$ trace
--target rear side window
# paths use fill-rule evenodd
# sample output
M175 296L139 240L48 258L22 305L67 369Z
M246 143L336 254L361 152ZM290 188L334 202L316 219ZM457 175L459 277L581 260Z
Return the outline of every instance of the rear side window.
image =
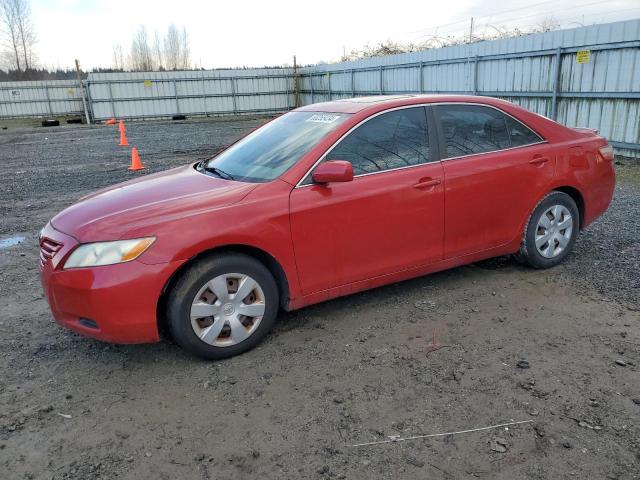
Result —
M444 158L450 158L496 151L537 142L541 140L536 134L519 122L493 108L477 105L443 105L435 107L442 129L445 146Z
M511 145L513 147L522 146L540 142L543 139L530 129L518 121L510 117L507 117L507 125L510 133Z
M379 115L367 121L357 128L341 141L327 156L327 160L345 160L352 163L355 175L360 175L422 164L430 161L431 156L425 107L415 107L397 110Z

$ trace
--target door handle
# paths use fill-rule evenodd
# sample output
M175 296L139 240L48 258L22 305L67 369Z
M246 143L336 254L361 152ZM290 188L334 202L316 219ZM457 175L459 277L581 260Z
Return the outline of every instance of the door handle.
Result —
M429 178L430 179L424 179L413 185L413 189L414 188L421 190L430 190L441 183L441 180L437 179L433 179Z
M549 159L545 157L536 157L529 161L529 164L536 166L541 166L547 162L549 161Z

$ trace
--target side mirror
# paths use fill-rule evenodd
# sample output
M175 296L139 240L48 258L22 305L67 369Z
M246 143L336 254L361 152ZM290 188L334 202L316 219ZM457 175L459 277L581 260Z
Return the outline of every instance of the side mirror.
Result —
M347 182L352 181L354 177L352 164L350 162L341 160L332 160L321 163L314 171L312 177L314 183L321 184L336 182Z

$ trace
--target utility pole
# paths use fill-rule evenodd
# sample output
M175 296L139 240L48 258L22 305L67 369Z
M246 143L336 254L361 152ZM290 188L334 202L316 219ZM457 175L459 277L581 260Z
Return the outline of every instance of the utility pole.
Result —
M294 87L294 108L298 108L300 105L299 100L300 102L299 87L299 82L296 56L294 54L293 61L293 65Z
M80 90L86 122L88 125L91 123L88 112L87 104L85 96L85 92L83 86L80 67L79 60L75 58L75 63L77 74L78 86Z
M471 17L470 24L469 39L469 43L473 42L472 41L473 35L474 19L475 18Z

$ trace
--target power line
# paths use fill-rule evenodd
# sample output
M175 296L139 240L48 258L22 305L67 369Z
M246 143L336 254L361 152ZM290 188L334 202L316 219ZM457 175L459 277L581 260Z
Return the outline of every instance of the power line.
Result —
M586 15L598 15L600 19L600 17L627 11L636 10L640 10L640 7L630 7L632 8L621 9L612 11L600 12L596 12ZM570 20L579 19L584 20L585 14L581 14L576 16L572 16L564 19L559 25L570 23L574 23ZM508 19L503 21L505 22L526 18L530 18L536 15L527 15L529 16ZM519 28L524 28L536 25L531 23L526 25L518 25ZM569 9L574 7L566 7L568 8L558 9L553 12ZM602 2L595 2L588 5L594 5L598 3L604 3ZM485 22L485 27L493 27ZM584 22L581 22L582 26L584 26ZM600 21L595 23L601 23Z
M497 19L495 23L506 23L511 21L524 19L542 15L548 16L554 13L570 9L583 8L610 2L610 0L597 0L599 1L583 4L579 4L555 9L548 11L535 13L523 16L513 17L505 19ZM442 27L468 23L470 19L466 19L434 27L429 27L436 31L432 34L427 34L419 36L418 38L422 38L437 34L440 35L445 35L449 33L461 31L463 27L452 29L447 29L441 30ZM499 12L497 16L501 16L502 13L509 13L520 10L527 9L550 3L557 3L557 0L552 0L538 3L525 7ZM485 15L478 17L473 17L477 20L491 19L496 14ZM427 29L415 31L417 32L426 31Z
M566 26L573 24L577 24L582 27L586 26L586 23L584 21L584 14L579 15L566 18L561 22L559 30L569 28ZM629 11L636 10L640 11L640 7L632 7L630 8L610 11L599 13L598 12L599 18L610 15L623 12ZM482 30L486 31L487 28L492 28L501 34L501 31L496 27L487 23L486 22L483 26L479 26L476 31ZM518 28L527 30L526 29L538 25L535 23L529 23L524 25L518 25ZM606 22L596 22L593 24L604 23ZM581 22L573 21L578 19L582 21ZM561 26L565 24L565 27Z
M473 17L477 19L489 18L496 14L507 13L531 8L550 3L556 3L558 0L549 0L535 4L508 10L502 10L498 12L494 12L486 15ZM469 22L469 17L453 22L446 24L439 25L434 27L427 27L423 29L407 32L405 34L421 33L427 30L435 28L438 29L442 27L445 27Z
M546 16L549 16L554 13L565 10L578 8L582 8L596 5L604 3L610 3L610 0L598 0L598 1L585 4L577 5L573 5L561 8L556 9L542 13ZM499 20L499 22L506 22L528 18L529 18L541 15L541 13L533 13L535 14L524 15L526 16L512 17L507 19Z

